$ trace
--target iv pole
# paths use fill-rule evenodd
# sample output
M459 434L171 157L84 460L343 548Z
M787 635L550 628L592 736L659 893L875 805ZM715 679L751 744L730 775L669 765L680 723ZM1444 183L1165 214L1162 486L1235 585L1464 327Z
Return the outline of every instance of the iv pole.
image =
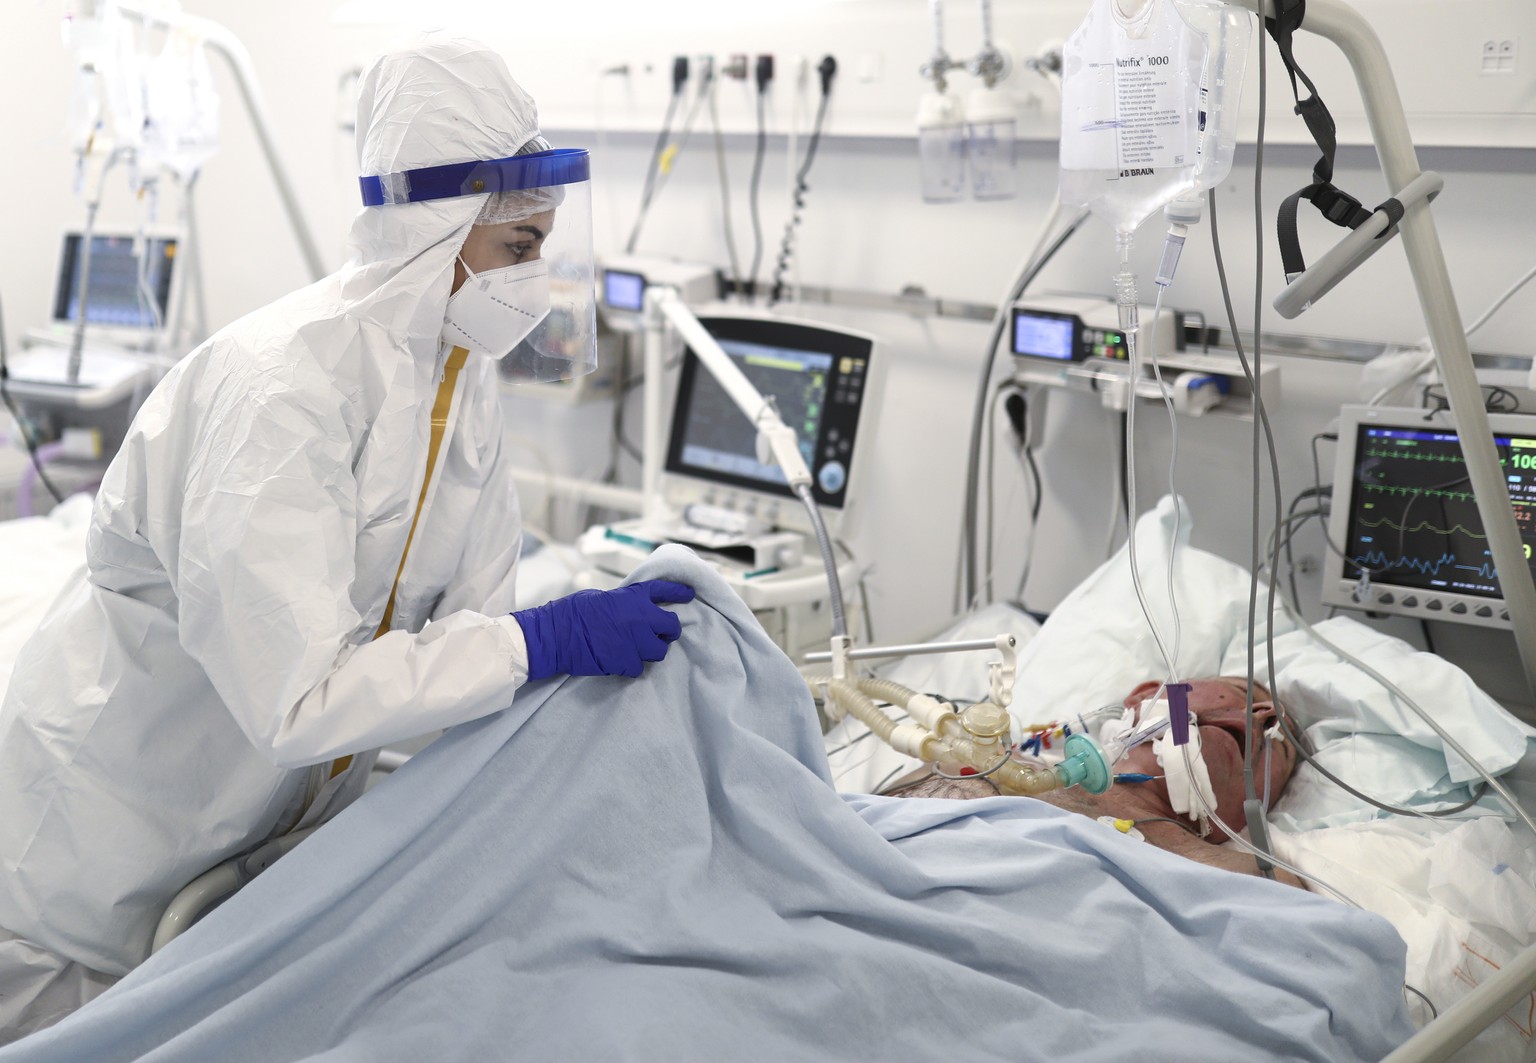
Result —
M1427 198L1408 205L1398 225L1472 483L1473 491L1497 571L1506 575L1501 584L1529 687L1536 693L1536 584L1526 577L1528 567L1469 348ZM1308 0L1301 28L1335 42L1351 65L1363 99L1372 136L1389 189L1405 189L1422 176L1397 88L1381 42L1367 22L1341 0ZM1503 968L1387 1057L1382 1063L1438 1063L1472 1040L1486 1025L1536 988L1536 945L1517 954ZM1226 0L1268 18L1273 12L1273 0Z
M1449 275L1427 199L1408 205L1398 226L1451 411L1457 427L1475 498L1504 597L1530 692L1536 695L1536 583L1527 577L1528 564L1497 453L1461 317L1452 292ZM1343 53L1354 72L1388 188L1405 189L1422 176L1396 83L1379 39L1365 19L1341 0L1308 0L1301 28L1332 41ZM1226 0L1268 18L1274 12L1273 0Z

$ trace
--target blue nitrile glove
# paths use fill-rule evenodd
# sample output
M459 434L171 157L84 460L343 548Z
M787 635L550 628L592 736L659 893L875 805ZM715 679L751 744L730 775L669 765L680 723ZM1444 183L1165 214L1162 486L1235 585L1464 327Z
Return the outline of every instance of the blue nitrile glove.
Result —
M583 590L534 608L513 613L524 634L529 660L528 679L536 680L562 674L589 676L600 675L641 676L644 662L662 660L670 643L680 637L681 625L677 616L656 603L684 603L695 599L692 587L670 581L642 581L611 591Z

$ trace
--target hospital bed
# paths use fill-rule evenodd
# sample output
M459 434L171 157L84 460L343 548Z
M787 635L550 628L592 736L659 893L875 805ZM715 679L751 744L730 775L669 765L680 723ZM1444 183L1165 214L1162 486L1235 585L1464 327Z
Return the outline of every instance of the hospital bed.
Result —
M799 675L714 570L675 546L661 550L636 578L675 578L697 586L678 645L638 683L603 677L562 679L528 686L507 710L448 732L105 994L60 1024L0 1051L0 1060L486 1058L702 1058L826 1060L924 1058L1128 1058L1164 1042L1192 1061L1250 1058L1275 1049L1295 1060L1375 1060L1412 1032L1399 992L1402 945L1386 922L1295 889L1214 870L1144 846L1041 802L904 800L834 792L810 695Z
M1308 765L1300 764L1271 819L1277 853L1392 922L1408 945L1407 983L1424 993L1442 1014L1480 985L1536 946L1536 849L1526 829L1494 813L1491 800L1453 818L1432 821L1384 815L1344 793ZM1276 694L1304 727L1324 765L1372 796L1429 809L1464 800L1471 775L1427 728L1370 679L1340 660L1282 615L1276 622ZM1020 645L1014 712L1020 728L1064 721L1076 710L1117 703L1138 684L1166 671L1136 602L1124 548L1058 605L1044 625L1007 606L988 606L938 635L936 641L973 639L1011 632ZM1395 679L1435 713L1437 719L1504 781L1529 810L1536 806L1536 730L1505 712L1453 665L1348 618L1318 624L1319 632ZM1178 670L1181 678L1246 674L1248 572L1186 543L1194 522L1184 510L1174 578L1182 630ZM850 719L827 734L834 776L843 790L871 790L920 766L872 740ZM963 701L984 699L989 681L982 653L949 657L916 657L883 670L897 684ZM1479 1020L1487 1029L1457 1059L1516 1062L1536 1057L1536 996L1527 989L1513 1006ZM1138 524L1140 576L1164 631L1172 631L1164 590L1173 513L1168 499ZM1412 997L1415 1022L1429 1022L1431 1009ZM1265 655L1261 632L1257 660L1262 675Z
M400 840L396 836L404 820L414 820L422 826L421 837L429 837L443 825L468 816L478 809L477 800L493 799L493 790L470 791L467 786L479 784L478 774L492 774L498 752L524 739L524 732L511 727L513 720L496 718L487 722L456 730L452 741L436 753L422 754L393 779L379 787L379 793L359 803L346 821L340 820L328 828L326 845L301 846L268 874L256 882L233 903L210 918L204 927L171 946L136 975L116 997L125 1003L114 1003L114 995L110 994L78 1015L79 1024L71 1026L72 1037L87 1037L87 1041L64 1041L75 1045L88 1044L92 1029L107 1029L112 1045L132 1045L132 1040L119 1040L126 1028L154 1038L154 1022L185 1023L193 1046L197 1041L197 1031L203 1028L203 1020L191 1016L208 1011L209 985L223 985L230 978L229 985L241 987L237 997L217 1004L221 1023L229 1017L229 1008L273 1008L273 993L286 1000L282 1008L292 1008L295 989L284 989L280 977L272 972L289 971L312 961L303 957L326 954L329 941L339 934L353 934L340 928L353 922L372 927L376 916L404 917L412 919L420 914L398 908L399 902L383 882L390 879L407 879L420 872L411 870L419 866L413 846L418 845L419 839ZM1021 660L1020 704L1034 700L1035 704L1046 705L1068 704L1069 696L1080 701L1082 692L1077 686L1084 679L1072 676L1072 667L1067 667L1056 677L1043 664L1054 659L1061 665L1072 660L1072 654L1064 653L1063 646L1075 645L1079 657L1094 657L1102 670L1110 671L1101 678L1104 690L1119 691L1111 696L1117 697L1142 677L1147 668L1146 647L1139 647L1134 638L1127 636L1132 619L1121 600L1120 607L1127 625L1120 625L1115 619L1116 615L1086 610L1079 614L1077 604L1093 604L1104 600L1095 596L1112 588L1115 574L1114 567L1107 567L1085 584L1073 598L1061 605L1048 627L1034 634ZM1194 551L1187 551L1180 557L1192 564L1186 572L1181 564L1181 586L1187 581L1186 591L1201 588L1202 594L1184 593L1183 602L1206 602L1211 608L1189 605L1190 613L1186 617L1191 645L1202 644L1201 632L1208 638L1207 647L1197 652L1208 656L1189 660L1192 674L1231 670L1223 667L1224 646L1232 629L1233 603L1241 572L1235 570L1223 571L1215 560ZM992 802L981 802L988 807L985 811L957 813L959 806L949 802L886 802L881 805L859 806L859 799L849 798L849 806L865 817L865 825L877 826L886 840L894 846L929 845L956 831L958 823L972 823L971 831L980 826L996 826L988 821ZM1158 875L1173 874L1180 884L1180 903L1189 903L1193 895L1183 890L1183 866L1171 869L1168 864L1183 865L1184 861L1163 853L1161 863L1152 854L1135 851L1134 844L1113 834L1102 838L1103 828L1086 820L1076 823L1063 823L1053 820L1040 826L1041 830L1066 831L1068 848L1097 854L1094 875L1112 883L1118 870L1122 874L1127 868L1143 877L1150 873L1149 868L1154 868ZM393 961L384 965L395 977L415 979L414 971L428 971L453 960L456 949L467 948L468 932L484 914L455 916L455 897L465 890L465 882L449 869L447 882L430 883L426 896L438 898L438 917L426 921L435 926L449 925L450 935L460 945L438 946L432 954L420 954L409 945L411 928L386 932L382 926L374 926L380 940L404 940L402 960L403 972ZM734 788L729 777L712 777L707 763L683 757L679 762L629 768L631 781L635 770L657 787L676 782L685 783L701 770L705 776L705 787L711 811L717 803L730 807ZM739 954L728 959L710 953L712 946L705 945L705 938L719 945L737 930L729 918L719 922L722 912L701 911L697 912L673 912L679 916L685 916L684 925L695 925L702 937L692 942L690 948L703 950L689 961L708 969L730 970L732 964L742 962ZM566 739L548 750L548 760L540 761L538 752L524 768L534 774L558 782L577 774L571 765L578 762L582 769L593 767L594 763L602 763L604 748L593 743L582 743L576 751ZM602 869L591 866L562 866L562 846L540 838L532 857L543 860L561 876L568 876L579 885L594 876L602 877ZM567 902L560 890L549 892L548 883L542 878L520 884L539 893L527 900L537 905L527 909L526 919L540 919L550 913L562 920L571 912L561 912ZM1254 885L1269 892L1263 895L1264 906L1277 906L1271 919L1284 919L1277 911L1290 898L1283 894L1274 894L1280 887L1241 879L1229 887L1239 892L1235 900L1223 893L1223 902L1233 906L1235 920L1243 917L1244 903ZM949 862L948 871L954 876L972 873L1001 874L995 862L988 862L988 849L1002 841L995 836L980 848L965 848L970 863ZM1038 954L1038 962L1048 965L1061 962L1060 957L1036 939L1042 935L1068 934L1067 929L1056 930L1049 918L1050 905L1045 907L1048 923L1028 931L1021 945ZM766 758L778 763L783 749L806 741L805 733L796 733L789 737L777 736L777 741L751 751L751 762ZM682 692L687 700L704 700L712 705L732 705L731 691L699 690L699 681L683 681ZM608 939L601 943L608 952L606 962L624 962L624 951L633 951L632 960L645 952L645 943L628 937L618 942ZM1306 994L1298 988L1293 1004L1306 999L1307 1008L1316 1009L1325 1023L1350 1023L1350 1016L1332 1014L1333 1003ZM515 819L519 830L535 830L545 813L558 810L558 806L546 800ZM1012 1031L1011 1017L987 1011L984 1018L968 1018L967 1023L989 1023ZM754 830L773 832L774 824L765 820L731 824L732 829L749 835ZM368 1006L356 1005L353 1010L360 1029L369 1028L369 1022L362 1022L361 1012L378 1008L377 986L367 996ZM1188 880L1202 888L1210 882L1209 876L1220 876L1224 890L1233 878L1203 869ZM1115 666L1114 658L1103 652L1108 642L1096 641L1100 636L1111 641L1127 654L1126 660ZM822 913L822 921L831 916L831 925L856 926L851 914ZM1339 906L1323 905L1315 911L1309 910L1309 920L1328 919ZM617 774L606 767L590 773L591 781L596 785ZM591 833L604 835L610 845L622 845L625 839L618 839L605 831L604 824L591 827ZM962 951L972 945L962 936L948 940L947 948ZM471 849L459 855L471 869L483 858ZM558 951L542 956L555 972L562 966ZM589 711L597 716L612 708L604 705L581 705L576 711ZM620 892L639 888L636 882L610 882L610 887ZM381 854L378 850L379 837L396 837L395 849L385 846ZM1231 1004L1243 1008L1241 997L1227 997L1220 1011L1229 1011ZM93 1058L135 1058L120 1051L117 1056L104 1051L99 1054L88 1052ZM1286 1023L1308 1023L1306 1015L1286 1014ZM343 945L358 949L358 939L350 936L347 942L337 942L339 951L346 951ZM503 741L489 732L498 728L511 728ZM1057 905L1077 902L1078 893L1071 897L1057 896ZM644 827L648 820L642 819L625 825L631 831ZM734 731L727 736L728 744L742 741L741 731ZM385 995L402 994L409 996L411 992L393 985ZM803 747L795 755L814 763L814 757ZM335 972L325 972L323 985L329 986L336 978ZM1227 1022L1205 1014L1200 1023ZM822 1018L833 1023L837 1009L830 1009ZM239 971L223 971L219 965L232 962ZM1496 1020L1490 1031L1502 1035L1501 1020ZM1221 1001L1224 992L1217 992L1217 985L1206 989ZM761 722L753 726L765 729L777 726L770 722ZM524 800L535 800L535 792L518 794ZM1500 1055L1472 1055L1466 1058L1505 1058ZM38 1041L37 1051L45 1051L50 1041ZM1085 630L1074 621L1074 615L1093 629ZM771 977L771 972L755 971L752 977ZM391 788L396 795L396 805L388 805ZM955 840L966 843L965 831L959 831ZM1281 690L1286 690L1284 666L1281 670ZM326 923L326 912L342 922ZM1344 987L1333 981L1333 989L1344 995ZM502 787L517 784L515 779L502 780ZM317 897L306 894L312 886L320 891ZM1101 959L1101 947L1088 950ZM349 983L353 975L345 975L338 982ZM1350 982L1360 979L1359 972L1352 972ZM1045 860L1044 851L1034 854L1035 859ZM505 717L515 716L519 706L515 706ZM1241 586L1246 597L1246 578L1241 578ZM1223 650L1208 648L1223 641ZM1332 975L1318 974L1325 984ZM778 786L769 785L765 790L772 794ZM400 804L408 792L410 805ZM373 912L372 906L380 906L387 911ZM263 1058L283 1057L279 1051ZM796 765L779 765L800 772ZM29 535L37 533L37 525L32 525ZM941 812L934 810L935 806L949 806ZM1149 925L1143 915L1136 922ZM944 1022L958 1022L953 1014ZM1052 849L1051 860L1061 855ZM422 899L422 892L415 892L416 901ZM1410 966L1413 962L1412 945L1410 941ZM1474 1048L1481 1050L1485 1045L1480 1041ZM524 703L536 699L519 699L519 705ZM593 942L585 939L582 945L592 946ZM561 710L574 711L566 703ZM1084 957L1078 947L1078 963ZM1443 1010L1446 1002L1442 998L1438 1002ZM0 524L0 536L5 535L5 528ZM534 716L535 720L551 717L547 712L544 717ZM0 1054L0 1060L8 1060L9 1055ZM742 779L739 785L748 786L748 780ZM743 698L736 690L736 703ZM805 868L808 874L820 868ZM300 892L295 892L295 883L300 883ZM1123 1009L1126 1003L1117 1001L1117 1006ZM15 1058L33 1058L19 1053ZM1130 682L1121 682L1121 677L1129 677ZM676 671L670 671L667 676L677 676ZM481 837L479 845L484 846L485 838ZM112 1026L97 1026L108 1021ZM60 1036L66 1033L65 1028L60 1028ZM613 948L619 949L619 954L613 955ZM288 1014L282 1010L271 1014ZM1124 943L1118 943L1117 948L1124 948ZM535 744L534 750L545 748ZM904 815L915 819L899 819ZM1040 1022L1050 1026L1043 1017ZM656 868L657 874L662 874L662 869ZM591 690L593 683L583 689ZM310 991L316 990L310 982ZM720 768L724 772L730 765ZM708 1021L703 1028L710 1028ZM1222 948L1230 948L1229 942Z

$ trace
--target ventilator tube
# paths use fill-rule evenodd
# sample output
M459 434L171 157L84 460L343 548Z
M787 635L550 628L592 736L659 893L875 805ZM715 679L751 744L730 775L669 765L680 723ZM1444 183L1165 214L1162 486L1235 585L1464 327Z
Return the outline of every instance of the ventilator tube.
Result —
M884 679L836 679L823 675L805 675L812 688L825 684L827 698L837 706L832 715L851 714L896 751L930 762L962 764L988 776L1004 794L1031 795L1077 785L1099 794L1113 783L1108 760L1096 743L1085 735L1070 736L1066 760L1054 766L1013 756L1008 738L1010 717L1005 709L985 702L968 707L969 722L946 703ZM917 723L898 723L881 710L872 699L877 698L903 707Z

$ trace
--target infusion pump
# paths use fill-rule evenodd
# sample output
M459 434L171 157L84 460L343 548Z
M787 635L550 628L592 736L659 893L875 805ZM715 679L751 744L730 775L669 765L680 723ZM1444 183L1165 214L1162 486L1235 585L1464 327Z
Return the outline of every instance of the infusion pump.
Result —
M1081 362L1093 357L1124 361L1129 358L1127 337L1120 327L1117 304L1111 300L1089 297L1041 296L1019 301L1011 309L1009 350L1015 357L1066 364ZM1143 307L1138 311L1143 346L1150 341L1161 354L1182 348L1177 312L1166 308L1159 311L1152 307Z

